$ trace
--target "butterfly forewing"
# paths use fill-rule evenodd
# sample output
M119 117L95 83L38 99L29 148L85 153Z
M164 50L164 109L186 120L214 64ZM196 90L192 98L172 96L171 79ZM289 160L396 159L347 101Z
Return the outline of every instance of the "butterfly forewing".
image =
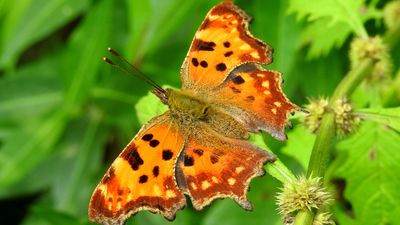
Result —
M178 187L174 177L175 164L183 147L183 138L179 131L169 119L168 115L165 114L154 119L144 126L113 163L94 192L89 207L89 216L92 221L98 222L104 224L121 224L132 214L144 209L161 214L168 219L173 219L177 210L181 209L185 204L185 199Z
M196 33L184 62L181 70L182 86L183 89L209 90L222 83L231 71L238 66L245 63L256 62L269 64L272 60L272 48L260 40L253 37L248 31L249 16L230 1L226 1L212 8Z

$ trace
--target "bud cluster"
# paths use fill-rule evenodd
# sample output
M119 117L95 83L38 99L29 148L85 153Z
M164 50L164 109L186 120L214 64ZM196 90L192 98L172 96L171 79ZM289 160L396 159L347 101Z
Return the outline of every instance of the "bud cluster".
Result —
M320 99L314 100L310 100L310 102L306 107L306 108L309 113L305 118L304 121L304 125L312 132L316 132L320 126L321 121L323 116L326 112L328 108L328 104L329 104L327 99L322 98Z
M301 177L291 182L286 183L277 197L277 201L279 212L282 216L286 224L291 224L297 212L301 210L307 210L320 209L327 206L332 200L331 194L322 186L321 178L311 178ZM321 219L317 221L326 221L319 224L330 224L329 214L320 214Z
M384 10L384 16L383 14L385 24L389 29L393 28L398 24L400 23L400 0L395 0L397 1L391 1L385 5Z
M360 121L360 118L353 113L352 112L352 107L350 103L348 102L347 98L342 98L337 100L334 104L332 108L334 112L335 116L336 134L338 136L342 137L353 132L359 125Z
M351 44L350 54L351 66L353 68L357 67L361 61L368 58L372 59L376 61L373 68L370 76L368 76L367 81L371 83L381 82L389 79L392 69L392 65L390 57L389 50L388 46L384 43L381 37L377 36L376 37L360 38L355 38Z
M314 133L319 129L323 115L327 112L333 112L335 117L336 135L341 137L346 135L354 131L358 126L360 122L360 118L355 114L353 112L353 108L346 98L343 98L336 101L333 106L329 106L328 100L324 99L320 99L311 101L305 108L310 112L304 119L304 126Z

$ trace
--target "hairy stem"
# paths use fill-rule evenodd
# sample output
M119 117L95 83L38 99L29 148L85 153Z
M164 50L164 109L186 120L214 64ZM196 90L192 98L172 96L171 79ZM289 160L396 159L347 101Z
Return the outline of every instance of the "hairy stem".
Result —
M331 145L331 141L335 134L334 113L327 113L322 119L320 128L317 134L316 140L315 140L310 159L308 167L307 176L323 177L324 173L329 161Z
M322 119L321 125L317 134L312 151L308 167L307 176L324 177L325 171L329 161L331 145L335 135L334 113L326 113ZM329 104L332 106L335 102L337 100L345 96L350 96L355 89L370 72L375 61L371 59L365 59L360 62L358 66L352 69L342 80L336 88L330 100ZM295 218L294 224L312 225L314 218L314 212L307 210L298 213Z
M313 224L314 214L313 212L306 210L307 211L303 210L299 212L298 212L295 218L294 225L298 225Z
M394 27L386 32L383 38L385 43L391 48L399 41L400 31L400 20Z
M385 93L382 102L383 106L386 106L397 92L399 87L400 87L400 70L398 70L396 74L394 79L389 87Z

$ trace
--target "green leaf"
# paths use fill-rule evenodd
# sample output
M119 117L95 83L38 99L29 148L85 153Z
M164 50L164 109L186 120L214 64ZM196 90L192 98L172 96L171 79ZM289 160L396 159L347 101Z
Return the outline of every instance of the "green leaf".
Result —
M351 33L351 28L344 23L340 22L335 24L329 24L329 19L323 18L310 23L303 31L301 35L301 45L311 44L307 54L307 59L313 59L324 55L328 55L333 48L337 48L341 47Z
M55 109L55 107L60 106L63 100L61 80L59 76L56 76L56 73L45 71L40 68L39 64L48 64L54 62L46 59L39 62L21 69L17 71L15 76L7 76L0 80L0 122L6 122L25 123L29 120L36 118Z
M51 153L55 144L57 143L69 120L70 114L84 102L88 96L89 91L95 77L100 60L93 60L93 57L100 58L101 53L101 49L105 49L110 23L112 7L111 0L105 0L96 4L98 5L88 14L82 23L80 29L76 30L71 40L67 53L68 58L72 60L65 64L70 67L63 71L73 78L68 88L66 99L61 107L46 119L34 121L32 124L24 124L27 128L16 132L5 141L0 151L0 187L7 187L17 182L25 176ZM99 22L103 26L96 26Z
M160 115L167 110L167 106L162 103L153 93L149 92L149 93L140 99L135 106L135 107L137 114L138 119L140 123L140 124L144 124L148 122L149 120L158 115Z
M64 162L69 162L69 164L61 164L65 170L67 169L72 172L66 176L56 179L53 184L53 196L56 208L65 212L77 215L82 214L86 214L87 210L87 205L89 201L96 184L101 179L99 176L97 182L93 183L93 171L97 172L102 169L101 165L102 149L105 143L105 128L100 129L99 121L100 117L99 113L92 109L89 121L81 121L69 129L67 134L69 138L65 138L64 141L59 148L64 152L69 152L70 156L64 159ZM90 188L82 188L84 187L92 187Z
M133 33L133 38L129 46L129 53L134 52L134 59L139 60L146 54L150 54L159 48L166 40L185 20L183 18L200 2L196 1L177 0L159 1L155 2L147 0L148 1L129 1L128 8L131 22L130 26Z
M113 16L113 4L108 0L104 0L97 3L93 9L86 16L80 25L79 28L74 31L66 49L65 62L65 69L63 72L66 77L71 79L68 84L68 89L66 95L66 100L65 104L69 107L75 107L85 102L94 83L100 64L103 65L101 59L108 44L111 33L111 28Z
M397 188L400 187L400 174L396 171L400 171L400 151L400 138L399 134L383 126L366 121L359 131L349 138L339 143L337 157L330 168L333 179L343 178L346 183L344 197L351 203L356 224L370 225L383 224L399 224L400 207L398 203L400 202L400 193Z
M310 133L305 127L299 124L294 129L289 132L288 133L288 139L287 143L282 149L282 153L283 153L296 159L302 166L304 170L305 171L306 171L315 139L315 135Z
M311 22L302 33L301 41L301 45L310 44L310 48L308 54L308 58L315 58L323 55L327 55L333 48L341 47L349 35L353 32L362 37L367 37L367 34L363 25L364 22L373 19L381 19L382 14L375 6L376 2L372 1L368 6L364 5L365 0L356 0L352 1L342 0L326 0L318 1L296 0L292 0L288 12L296 12L300 18L308 17Z
M342 62L340 61L341 53L333 52L325 57L319 57L318 59L314 59L310 61L304 58L299 61L298 64L302 68L297 70L293 71L293 76L298 78L301 85L302 90L308 98L313 97L324 97L328 96L332 93L342 77L343 72L342 67ZM311 83L309 79L304 79L305 74L309 74L310 78L312 81Z
M0 20L0 47L0 68L14 64L15 64L19 56L25 48L49 34L68 22L84 10L88 5L89 1L73 0L54 0L50 1L44 0L38 0L34 1L30 0L19 0L11 4L5 5L7 8L4 20Z
M266 167L266 171L272 176L283 183L289 182L295 179L295 177L292 172L288 169L284 163L283 163L278 159L276 159L276 161L272 163L267 163ZM265 143L263 139L262 134L250 134L249 142L250 142L270 153L273 154L271 150L269 148Z
M382 124L386 125L394 129L399 132L400 132L400 107L396 107L394 108L373 108L357 109L355 112L361 117L367 120L373 121Z
M169 221L167 220L162 216L158 214L154 214L147 211L143 211L139 212L136 216L128 220L126 225L138 225L142 224L151 225L198 225L199 223L199 219L201 218L202 214L203 213L195 211L190 207L185 207L182 211L178 211L176 217L177 218L173 221Z
M360 9L364 2L364 0L355 0L351 1L345 0L322 0L318 1L298 0L291 0L290 5L288 10L290 13L297 12L299 18L303 18L308 16L308 19L312 21L317 19L324 18L330 18L330 24L334 25L340 22L343 22L349 26L359 35L364 37L368 36L363 25L362 17L360 13Z
M250 212L245 211L232 200L225 199L220 202L214 202L210 208L201 224L204 225L240 225L244 224L253 225L267 224L269 225L276 224L274 225L282 224L280 217L277 212L275 202L275 194L278 189L275 187L280 184L269 176L265 176L260 178L255 178L251 183L251 191L248 193L249 199L253 204L253 210Z
M21 224L24 225L55 225L53 224L62 225L88 225L93 224L87 220L83 220L77 217L55 209L50 207L45 202L41 202L35 204L29 211L25 218Z
M25 124L28 128L25 130L21 130L15 133L6 139L0 149L0 189L11 185L23 178L27 174L49 154L53 149L53 147L60 137L67 123L66 114L64 111L59 111L45 120L43 120L38 124Z

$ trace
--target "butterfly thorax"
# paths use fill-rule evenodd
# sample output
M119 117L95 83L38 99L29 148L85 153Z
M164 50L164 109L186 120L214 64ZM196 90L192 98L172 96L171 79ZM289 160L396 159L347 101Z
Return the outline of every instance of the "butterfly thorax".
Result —
M216 105L208 102L206 97L196 95L190 91L184 90L176 90L168 89L168 101L167 103L169 107L171 116L181 127L192 128L189 132L194 133L198 126L206 127L215 131L220 134L227 137L244 139L248 137L248 132L241 122L231 116Z
M178 117L184 118L188 120L204 120L207 116L209 112L208 112L211 106L207 102L206 100L195 96L194 94L188 91L177 90L167 89L168 93L168 105L173 116Z

